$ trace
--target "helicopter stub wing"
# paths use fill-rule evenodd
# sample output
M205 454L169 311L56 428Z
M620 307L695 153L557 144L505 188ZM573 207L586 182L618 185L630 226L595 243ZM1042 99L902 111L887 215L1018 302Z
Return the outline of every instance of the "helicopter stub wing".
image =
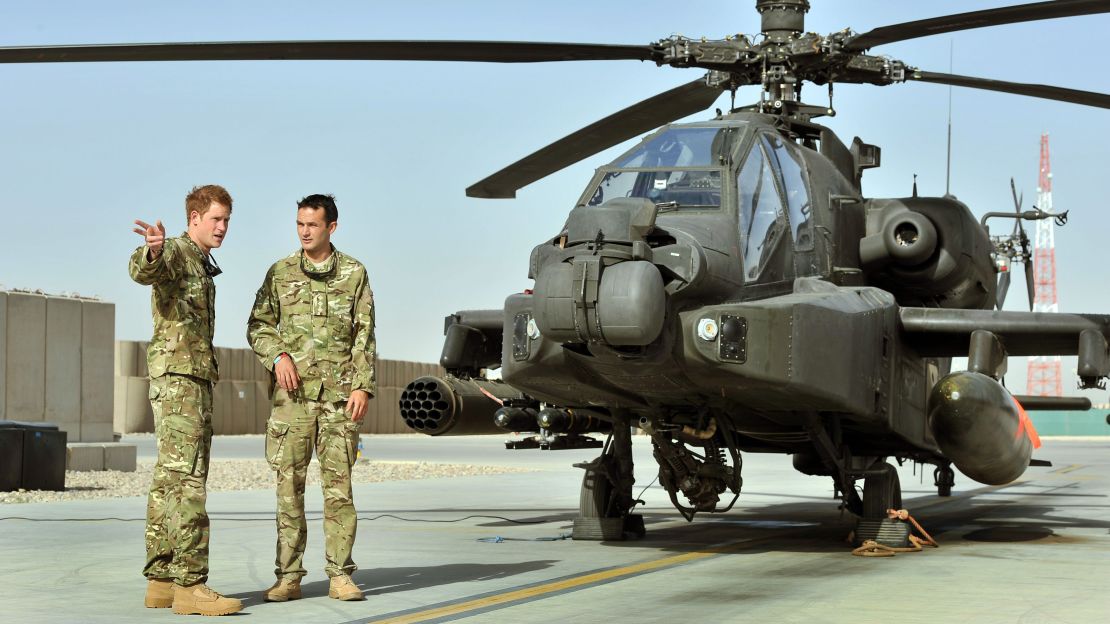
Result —
M705 80L699 79L651 97L591 124L527 156L467 188L466 196L478 198L513 198L517 190L548 175L633 137L684 117L707 109L721 95L721 88L708 86Z
M1102 380L1110 375L1110 315L926 308L903 307L899 311L900 325L908 340L921 355L940 357L971 357L978 338L986 338L999 352L991 358L1011 356L1078 355L1078 373L1085 388L1098 387Z

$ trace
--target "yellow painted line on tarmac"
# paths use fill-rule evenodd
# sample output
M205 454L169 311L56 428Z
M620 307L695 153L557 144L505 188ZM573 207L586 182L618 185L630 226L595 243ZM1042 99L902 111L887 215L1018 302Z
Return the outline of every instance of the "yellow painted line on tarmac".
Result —
M427 609L379 619L358 620L367 624L414 624L508 605L512 603L540 598L546 595L583 588L596 584L620 579L735 552L772 540L781 539L784 535L814 528L807 526L750 539L705 548L694 551L630 565L607 569L513 590ZM958 497L945 497L914 506L916 510L926 509L942 505L986 491L1003 488L998 486L989 486L966 492ZM1073 470L1083 466L1076 465Z
M556 581L462 602L379 620L368 620L374 624L409 624L442 618L519 601L532 599L549 594L574 589L696 561L735 551L771 539L772 535L761 538L728 544L630 565L598 571ZM774 538L782 537L779 533Z
M1051 472L1057 474L1064 474L1072 472L1085 467L1085 465L1079 464L1072 464L1070 465Z

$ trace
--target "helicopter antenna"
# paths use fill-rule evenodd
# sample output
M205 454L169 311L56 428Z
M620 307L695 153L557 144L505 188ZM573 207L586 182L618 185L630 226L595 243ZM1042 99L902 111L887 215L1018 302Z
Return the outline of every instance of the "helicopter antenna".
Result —
M950 196L951 153L952 139L952 85L948 86L948 107L947 130L947 145L946 168L946 188L945 197ZM950 38L950 62L949 73L951 74L953 70L953 42Z
M917 182L917 174L915 173L913 175L912 198L913 197L915 198L918 197Z

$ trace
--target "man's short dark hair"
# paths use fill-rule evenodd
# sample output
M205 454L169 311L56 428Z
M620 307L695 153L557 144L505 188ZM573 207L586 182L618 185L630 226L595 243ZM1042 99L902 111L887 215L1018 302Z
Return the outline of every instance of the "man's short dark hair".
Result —
M338 210L336 205L334 196L329 194L312 194L301 199L297 204L298 210L304 208L323 209L325 212L325 223L330 224L336 222L338 218Z

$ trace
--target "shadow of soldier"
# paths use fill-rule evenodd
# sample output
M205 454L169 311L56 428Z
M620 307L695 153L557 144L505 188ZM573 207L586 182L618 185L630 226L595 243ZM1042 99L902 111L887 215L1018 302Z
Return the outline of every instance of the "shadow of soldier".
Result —
M364 569L355 571L350 577L363 592L366 597L404 591L416 590L443 585L465 582L494 580L550 568L556 560L538 560L508 564L477 564L461 563L432 566ZM302 584L302 598L327 597L330 580L321 580ZM239 593L232 596L241 599L245 606L263 603L262 591Z

